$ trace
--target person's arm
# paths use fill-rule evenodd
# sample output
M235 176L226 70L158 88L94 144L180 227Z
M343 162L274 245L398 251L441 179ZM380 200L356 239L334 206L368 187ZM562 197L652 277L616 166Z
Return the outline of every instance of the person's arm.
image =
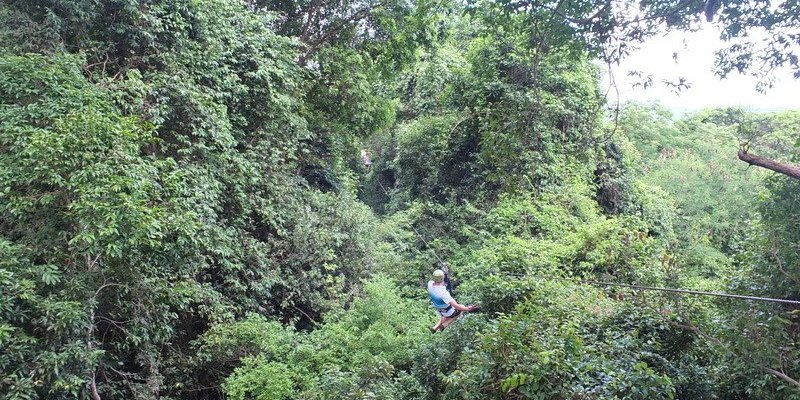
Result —
M473 308L459 304L454 298L453 300L451 300L449 304L453 307L461 311L463 311L467 312L472 311Z

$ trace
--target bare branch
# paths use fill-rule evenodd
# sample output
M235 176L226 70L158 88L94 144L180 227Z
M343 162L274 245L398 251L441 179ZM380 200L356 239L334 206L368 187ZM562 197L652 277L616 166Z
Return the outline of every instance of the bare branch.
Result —
M748 153L744 149L740 149L738 153L738 158L750 165L755 165L783 174L792 178L800 180L800 166L795 164L783 163Z
M92 272L95 270L95 267L101 256L100 254L99 254L93 258L88 254L86 256L86 261L87 271Z
M106 283L102 285L96 290L93 300L94 299L95 301L97 297L102 290L109 287L115 287L130 288L126 285L117 283Z
M294 309L302 314L311 322L316 326L320 326L320 324L305 312L301 309L294 305L291 306L294 308Z
M686 324L681 324L673 321L667 318L663 319L671 325L690 331L717 345L724 345L719 339L715 338L704 332L697 327L690 323Z
M800 278L797 277L788 273L785 269L779 254L777 247L773 244L771 251L771 254L776 262L779 268L780 272L800 287Z
M790 384L793 385L799 389L800 389L800 382L790 377L782 372L766 367L762 367L765 371L772 375L777 377L785 382Z

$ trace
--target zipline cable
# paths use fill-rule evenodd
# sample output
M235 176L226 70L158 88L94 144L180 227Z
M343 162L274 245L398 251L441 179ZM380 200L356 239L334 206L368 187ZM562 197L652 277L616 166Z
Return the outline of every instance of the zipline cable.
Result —
M611 286L624 287L641 290L659 291L694 295L713 296L745 300L771 302L786 304L800 305L800 301L794 300L763 297L744 295L733 294L721 292L710 292L678 288L671 288L647 286L628 284L587 280L578 280L582 283L599 286Z
M560 277L531 275L521 275L510 274L502 276L529 277L550 280L558 280L597 286L606 286L623 287L640 290L658 291L693 295L712 296L742 300L770 302L785 304L800 305L800 301L796 300L782 299L754 296L733 294L721 292L709 292L689 289L677 288L659 287L590 280L564 278ZM447 263L437 254L435 250L418 230L414 227L412 223L408 224L418 237L433 254L442 266L448 276L449 274L447 267ZM388 198L392 197L377 177L376 181Z
M423 235L415 228L413 224L409 222L408 224L415 233L420 240L424 243L426 248L429 248L438 261L444 273L444 281L448 292L453 292L454 286L450 278L449 267L447 263L441 258L435 250L427 241ZM383 191L387 197L387 198L391 199L391 196L384 186L382 184L379 177L376 177L376 181Z
M447 264L436 252L434 248L430 246L428 242L420 232L416 229L412 223L407 223L415 233L420 240L425 244L426 248L430 249L436 258L445 269L445 272L448 273L447 269ZM388 198L391 198L391 196L384 186L383 186L378 177L376 177L376 181L383 191Z
M498 276L505 277L528 278L536 278L546 280L564 281L573 283L577 283L596 286L609 286L622 287L639 290L659 291L683 294L710 296L756 301L771 302L785 304L800 305L800 301L796 300L772 298L746 295L733 294L722 292L709 292L690 289L648 286L642 285L582 279L540 275L532 274L503 274Z

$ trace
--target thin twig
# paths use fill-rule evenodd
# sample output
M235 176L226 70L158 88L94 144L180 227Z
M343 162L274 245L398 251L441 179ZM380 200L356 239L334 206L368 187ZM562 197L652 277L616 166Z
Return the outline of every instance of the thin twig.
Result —
M800 279L790 274L785 270L781 259L778 253L777 247L773 244L771 251L772 255L776 262L781 273L791 280L800 287Z
M320 326L320 324L301 309L294 305L291 307L298 311L311 321L315 326Z
M591 23L610 7L611 3L611 0L606 0L606 2L593 14L587 17L581 18L576 18L570 17L565 14L558 9L558 5L554 8L548 7L544 7L561 17L565 20L572 23L579 25L585 25Z

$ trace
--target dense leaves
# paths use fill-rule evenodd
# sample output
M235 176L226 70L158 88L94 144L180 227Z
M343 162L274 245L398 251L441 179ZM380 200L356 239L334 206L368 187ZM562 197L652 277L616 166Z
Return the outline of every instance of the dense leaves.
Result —
M371 214L346 192L321 193L317 182L304 179L305 166L319 164L308 150L312 136L302 115L302 90L308 77L298 66L292 41L275 35L269 27L271 16L248 11L241 3L213 2L151 5L148 9L126 10L146 19L152 47L137 47L128 42L136 35L127 35L110 50L123 53L100 65L79 55L7 55L0 60L0 83L2 87L2 230L4 254L4 331L10 343L30 343L4 363L4 387L20 396L67 397L97 395L116 397L136 394L153 396L196 392L185 373L185 353L189 342L214 321L228 320L252 310L303 325L334 305L345 304L369 263ZM76 14L65 8L56 20L67 29L60 40L79 47L116 37L118 25L78 27L95 24L89 7ZM131 15L121 12L118 23L134 23Z
M756 114L734 109L704 111L678 118L656 105L627 104L616 119L606 117L596 60L615 61L643 39L668 29L692 29L702 16L720 21L729 40L766 27L775 32L765 51L736 45L718 55L720 72L781 66L796 67L796 3L704 2L480 2L147 0L0 1L0 398L364 399L799 398L798 312L791 307L588 286L586 279L800 298L800 187L786 177L747 168L734 157L740 147L785 162L797 162L800 121L796 112ZM449 262L460 303L482 303L483 314L469 314L433 337L427 328L436 320L422 289L432 268Z

